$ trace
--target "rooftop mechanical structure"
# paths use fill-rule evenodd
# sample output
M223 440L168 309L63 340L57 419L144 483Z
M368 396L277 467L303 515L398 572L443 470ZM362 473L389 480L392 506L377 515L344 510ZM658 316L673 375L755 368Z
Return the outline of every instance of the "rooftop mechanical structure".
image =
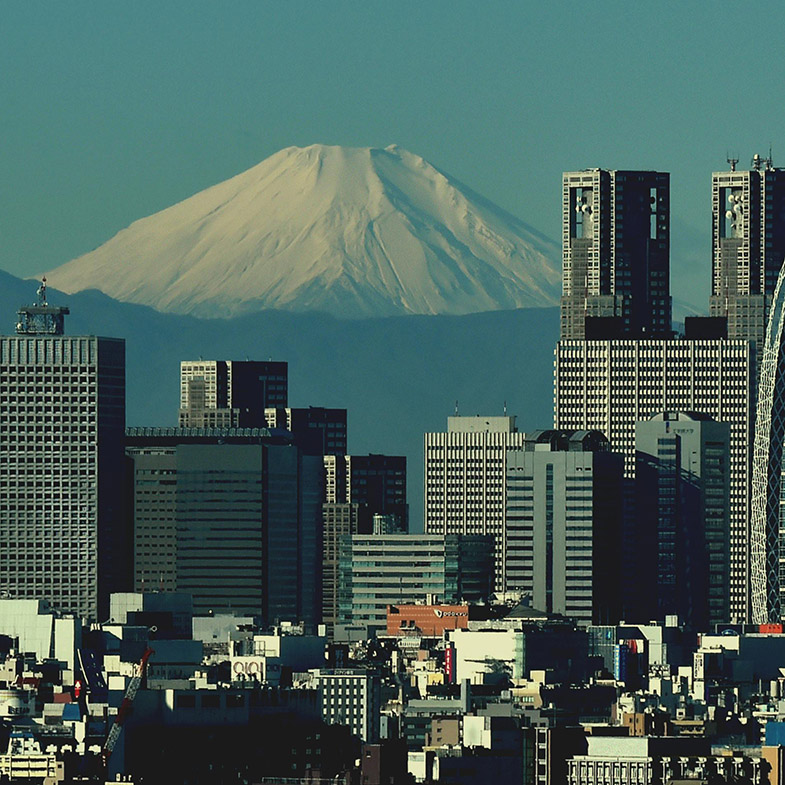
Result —
M17 313L16 333L20 335L64 335L64 317L70 313L67 307L49 305L47 301L46 286L46 279L44 276L37 291L37 299L34 304L21 306Z

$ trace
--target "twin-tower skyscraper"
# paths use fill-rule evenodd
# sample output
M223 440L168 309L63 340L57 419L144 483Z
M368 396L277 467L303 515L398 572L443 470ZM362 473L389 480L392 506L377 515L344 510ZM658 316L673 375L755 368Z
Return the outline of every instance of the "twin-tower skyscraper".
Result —
M780 619L780 482L785 411L785 369L781 326L765 336L770 312L780 319L785 307L771 308L785 252L785 170L774 169L771 160L755 156L748 171L738 171L733 160L729 171L712 174L712 287L709 318L687 318L683 333L675 335L671 327L669 174L659 172L588 170L563 174L563 288L560 337L555 354L555 428L592 429L606 433L613 449L623 452L628 476L635 471L635 424L661 411L697 412L730 425L730 520L727 546L709 558L729 558L729 620L762 622ZM764 490L763 513L751 505L753 441L758 377L762 370L768 405L757 431L765 424L767 451L756 444L756 487Z

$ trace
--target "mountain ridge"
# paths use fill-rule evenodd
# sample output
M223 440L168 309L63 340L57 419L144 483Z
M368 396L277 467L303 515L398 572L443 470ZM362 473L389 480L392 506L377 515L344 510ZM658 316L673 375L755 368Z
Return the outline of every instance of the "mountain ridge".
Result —
M149 305L159 310L210 317L231 316L265 309L318 310L349 318L406 314L463 313L556 305L560 282L557 246L543 235L423 159L395 145L384 148L350 148L314 145L286 148L249 169L150 216L137 220L98 248L46 273L51 285L69 293L94 287L119 300Z

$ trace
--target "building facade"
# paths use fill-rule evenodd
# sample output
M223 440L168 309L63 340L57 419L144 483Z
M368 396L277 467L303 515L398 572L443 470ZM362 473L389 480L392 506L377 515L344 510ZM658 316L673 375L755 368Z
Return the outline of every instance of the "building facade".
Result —
M785 587L785 524L782 511L783 491L783 448L785 444L785 274L781 271L776 288L762 351L753 457L751 503L751 555L752 621L760 624L768 621L779 622L782 617L782 594Z
M662 338L671 334L671 307L669 289L669 174L660 172L590 169L563 174L563 294L561 304L561 336L562 340L598 337Z
M353 734L366 743L378 742L380 734L381 688L379 675L369 671L342 669L321 669L312 671L318 691L323 720L329 724L338 724L348 726Z
M506 591L505 558L506 475L505 463L508 450L523 449L526 435L517 431L514 416L458 417L448 417L447 433L425 433L424 442L425 475L424 480L424 528L426 533L444 535L488 535L494 538L495 553L496 591Z
M134 465L134 555L136 591L158 587L160 575L166 589L193 594L196 614L221 613L248 614L272 623L278 620L303 621L312 628L321 620L322 502L321 457L301 455L295 446L263 429L127 429L127 452Z
M598 340L594 341L559 341L555 354L555 428L575 430L588 429L600 431L607 436L612 449L624 455L627 477L635 477L635 424L663 411L683 411L703 413L730 426L729 499L730 529L730 617L740 621L747 619L750 607L749 578L750 539L749 516L750 461L753 429L755 376L754 347L746 340L667 340L655 341Z
M198 360L181 362L179 426L186 428L218 428L241 427L257 428L266 426L265 408L286 407L288 403L288 365L284 362Z
M712 173L712 292L710 300L710 315L727 317L728 337L752 340L760 347L764 340L769 307L785 254L785 170L775 169L770 159L755 155L750 171L737 171L733 160L731 171Z
M404 534L379 536L356 535L343 537L340 544L338 605L340 624L363 625L369 629L384 631L387 625L387 606L418 602L437 602L455 604L461 601L486 601L491 594L493 583L493 539L487 536L423 535Z
M125 344L121 339L64 335L64 317L69 310L48 305L44 281L34 305L20 308L16 336L0 336L0 566L3 592L10 598L47 600L58 610L94 620L106 616L110 593L128 588L130 573L128 526L124 502Z
M400 529L408 531L407 476L406 456L392 456L376 454L363 455L324 455L325 486L325 503L349 503L358 505L359 523L359 533L372 532L373 515L396 516Z
M717 423L707 415L681 412L663 412L635 425L636 471L636 508L635 520L638 562L636 570L640 578L641 598L640 618L662 619L675 613L682 622L696 629L707 630L711 625L729 622L730 438L728 423Z
M546 612L566 615L582 625L618 622L621 611L617 564L621 557L623 458L609 451L607 439L598 432L569 432L541 431L527 434L526 449L507 452L506 525L504 535L504 565L507 591L528 595L531 605Z
M347 410L321 407L297 408L266 408L264 413L267 427L289 430L293 435L301 452L312 455L345 455L347 451Z
M343 537L359 534L359 504L330 502L322 504L322 522L323 526L322 545L322 619L327 628L331 633L338 619L339 575L339 565L340 545Z

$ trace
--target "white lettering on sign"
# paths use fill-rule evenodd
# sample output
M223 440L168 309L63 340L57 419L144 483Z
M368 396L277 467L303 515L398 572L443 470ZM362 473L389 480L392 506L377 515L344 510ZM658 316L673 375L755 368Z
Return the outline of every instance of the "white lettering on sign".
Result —
M263 672L262 663L259 661L254 660L246 661L240 661L238 660L233 663L232 668L234 674L243 674L249 676L257 676Z
M466 616L469 614L465 611L459 611L443 610L436 608L433 609L435 615L439 618L448 617L459 617Z

